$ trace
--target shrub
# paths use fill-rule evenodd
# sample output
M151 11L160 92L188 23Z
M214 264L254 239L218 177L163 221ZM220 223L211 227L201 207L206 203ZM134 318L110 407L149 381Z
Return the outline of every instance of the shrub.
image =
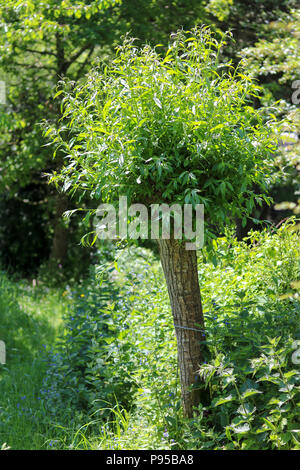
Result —
M211 303L205 305L206 314L207 338L211 357L207 364L201 366L200 371L210 395L210 406L201 406L199 414L188 428L185 438L189 446L197 448L228 449L299 449L300 370L298 365L292 361L295 345L300 338L299 318L300 314L299 303L292 293L291 282L299 277L299 248L297 235L292 231L293 224L288 223L272 235L266 231L261 233L253 232L249 235L250 245L233 240L219 240L216 248L219 264L200 263L200 270L203 284Z
M160 265L149 251L139 248L124 250L101 285L94 272L87 284L81 286L78 290L66 293L74 303L66 318L66 331L50 360L43 396L52 421L77 415L78 422L98 419L105 424L109 412L116 403L157 429L162 448L199 449L283 449L299 448L299 368L292 360L295 343L300 338L299 319L299 301L290 293L290 285L299 275L299 254L297 237L289 223L275 232L251 232L249 242L238 242L230 235L216 241L214 264L208 260L205 251L199 262L200 282L205 293L204 309L207 328L206 341L209 353L200 369L210 401L202 404L192 420L187 421L182 418L176 351L176 345L167 293Z

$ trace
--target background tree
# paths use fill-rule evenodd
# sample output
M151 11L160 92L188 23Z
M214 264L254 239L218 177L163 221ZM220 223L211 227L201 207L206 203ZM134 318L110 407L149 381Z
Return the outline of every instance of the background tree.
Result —
M265 26L264 35L254 46L245 48L240 53L250 74L260 81L263 87L263 93L261 101L262 106L273 106L273 113L286 121L281 138L281 152L277 160L277 165L280 171L278 180L273 188L274 199L279 203L289 200L292 207L285 204L280 204L281 209L278 217L282 219L291 215L291 210L296 203L299 186L299 142L300 120L299 108L300 98L300 69L299 62L300 40L300 9L294 9L280 15L276 20Z
M167 48L170 33L176 31L180 28L187 29L192 27L197 24L208 23L208 14L205 9L206 0L191 0L187 2L184 0L150 0L123 0L118 10L118 14L116 17L116 24L121 31L129 32L131 36L136 38L143 44L147 43L153 46L160 43Z
M3 194L2 212L6 214L3 228L6 234L1 243L4 261L11 265L18 259L23 272L31 272L32 266L23 256L26 251L38 264L50 255L57 265L59 260L65 263L70 229L61 221L63 212L74 207L75 201L71 202L66 196L47 186L44 174L52 171L60 165L60 160L53 161L39 123L45 118L54 122L60 118L60 102L52 99L59 81L65 77L75 81L82 76L96 56L109 56L120 36L130 30L136 36L153 43L163 42L166 46L169 33L182 25L189 27L194 25L203 9L197 0L187 4L183 1L165 2L157 0L151 2L130 0L95 0L86 2L65 0L61 3L54 0L22 2L11 0L0 3L0 78L6 81L7 105L3 111L9 118L9 126L2 121L0 145L0 190ZM10 229L16 222L14 218L28 220L28 232L36 233L37 238L17 239L14 250L7 240L16 236ZM41 208L43 222L42 227L34 213L37 207ZM44 249L34 251L39 245L39 237L44 240ZM5 226L8 215L11 221ZM26 233L26 222L23 228Z
M208 22L214 24L214 27L224 31L231 29L235 42L227 45L226 53L230 55L238 61L238 52L244 48L252 46L260 39L263 39L268 33L269 26L283 14L287 14L292 9L297 7L297 0L255 0L251 5L250 9L248 0L208 0L204 8L208 16Z
M45 2L34 1L28 2L9 1L0 3L0 70L4 73L7 86L7 105L5 111L10 117L8 137L0 141L0 156L1 164L0 189L16 203L12 202L20 217L24 219L24 210L27 215L29 232L32 225L38 236L27 249L33 254L32 258L50 256L58 264L66 261L68 231L61 218L62 214L70 207L70 203L65 196L48 187L44 174L60 165L59 158L54 164L39 123L46 117L55 123L59 118L60 110L59 102L53 103L52 99L59 80L65 77L77 79L84 73L96 49L112 41L111 29L109 27L111 7L119 2L117 0L81 2L62 1L64 2L51 1ZM43 253L39 250L33 252L43 235L44 225L33 215L39 203L43 213L42 219L48 219L47 242ZM20 261L25 248L23 242L16 254ZM23 272L31 268L24 259ZM7 246L7 254L11 252L11 247ZM25 210L29 206L33 206L31 211ZM39 200L35 199L38 192L40 195Z
M204 8L208 15L207 24L212 24L214 28L224 31L231 30L235 41L228 44L224 51L224 56L232 59L234 64L238 63L242 54L244 58L246 54L249 58L246 68L251 70L264 90L260 99L254 99L253 106L260 107L274 105L274 113L279 116L284 117L291 102L291 82L288 76L288 70L293 74L297 73L298 64L297 29L294 9L298 7L298 2L294 0L273 0L269 1L257 0L251 3L251 9L248 1L242 0L209 0ZM274 170L277 174L269 188L270 194L275 200L280 201L291 200L295 191L295 172L291 166L286 166L286 156L282 159L277 159ZM276 225L282 220L291 215L291 210L276 212L271 205L263 204L260 208L257 204L253 210L252 217L244 227L242 221L238 218L236 234L240 240L247 236L250 229L257 229L259 219L260 225L267 221ZM280 100L282 105L274 104L276 100Z
M73 241L70 227L81 230L74 218L71 227L62 222L62 214L65 210L74 208L76 203L47 185L43 175L60 166L59 158L54 163L41 130L40 123L45 117L56 122L60 113L60 101L53 102L52 98L60 79L65 77L75 81L83 76L96 57L113 57L113 47L128 30L135 37L154 46L159 43L166 49L170 33L181 27L188 29L197 24L207 23L215 30L232 29L235 40L222 49L221 54L237 63L239 51L246 46L253 45L258 39L269 38L275 34L282 39L273 20L284 14L290 18L289 9L296 4L293 0L270 2L256 1L249 10L247 1L218 0L185 2L181 0L166 2L161 0L143 1L129 0L77 2L66 1L62 2L50 1L43 3L35 1L23 3L16 0L0 3L0 78L7 82L7 105L3 112L9 119L1 122L0 157L0 174L1 212L6 214L2 226L5 235L0 242L3 263L13 266L17 257L19 267L25 273L36 271L40 263L50 256L57 266L59 259L70 262L70 247ZM15 218L29 221L27 233L36 233L36 239L19 237L10 229L16 225ZM272 75L272 90L279 99L287 99L290 83L277 83L278 73ZM280 193L279 200L290 199L290 178L274 186L273 193ZM255 218L275 217L275 213L269 214L265 205L263 210L256 206ZM270 91L269 78L260 74L260 82ZM41 212L43 223L34 215L37 206ZM283 23L289 28L294 23L292 19ZM11 237L15 239L14 250L8 241ZM249 227L248 223L240 232L245 235ZM28 259L36 259L36 265L28 264ZM264 104L256 100L256 107ZM38 239L44 239L42 247ZM291 67L294 62L288 57ZM26 221L23 229L26 233Z
M120 195L126 195L130 202L140 202L150 207L154 203L204 204L207 240L220 232L238 216L245 219L256 201L260 201L267 196L253 193L253 185L257 184L264 192L275 149L271 121L266 122L248 103L249 97L256 95L257 89L239 69L232 69L230 63L224 64L219 63L220 50L225 44L224 38L217 39L204 27L188 33L179 33L173 36L166 54L161 54L148 46L138 50L129 39L118 49L117 58L111 63L92 71L86 80L72 91L65 90L63 125L58 129L49 127L48 131L57 147L66 153L64 168L52 178L57 183L62 182L65 189L74 192L89 191L90 197L117 204ZM199 387L195 387L196 371L203 360L204 326L197 270L196 251L186 251L183 244L171 236L171 240L159 240L160 254L168 288L176 332L183 402L185 414L191 417L193 408L198 405L200 398Z

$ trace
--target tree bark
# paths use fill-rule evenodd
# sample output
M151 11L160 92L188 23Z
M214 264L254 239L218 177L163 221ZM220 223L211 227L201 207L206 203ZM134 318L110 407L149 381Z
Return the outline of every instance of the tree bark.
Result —
M201 396L199 387L200 383L200 377L197 372L203 360L203 353L201 343L204 339L204 323L198 275L196 251L187 251L184 244L177 240L172 239L168 240L159 239L158 242L161 261L167 284L173 317L177 341L178 361L180 373L181 389L184 415L187 417L193 417L193 408L199 405Z

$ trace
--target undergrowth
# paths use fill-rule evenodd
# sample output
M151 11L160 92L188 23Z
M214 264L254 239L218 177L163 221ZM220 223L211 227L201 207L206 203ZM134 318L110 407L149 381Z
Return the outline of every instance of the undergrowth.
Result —
M35 290L24 285L18 288L2 274L0 292L4 328L0 331L8 346L8 362L0 369L1 406L0 444L5 443L12 448L89 449L300 449L299 394L300 371L297 350L300 339L299 318L299 300L291 285L299 276L299 252L297 235L287 225L274 232L252 232L248 240L238 243L232 235L216 241L213 263L205 252L199 255L199 275L206 325L206 340L209 353L199 370L209 403L201 405L191 421L182 417L174 331L167 293L159 262L149 250L138 248L125 249L113 267L107 268L105 278L100 280L95 269L86 281L63 290Z

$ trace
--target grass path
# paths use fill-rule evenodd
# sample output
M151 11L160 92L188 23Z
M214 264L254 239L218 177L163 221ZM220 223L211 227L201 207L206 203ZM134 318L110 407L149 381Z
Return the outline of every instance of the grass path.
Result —
M62 317L68 306L61 289L49 289L38 287L32 287L24 282L16 285L3 278L2 283L1 297L2 315L6 321L6 335L13 336L12 347L7 349L7 364L0 369L0 447L5 443L12 449L45 449L47 429L47 417L43 415L38 396L41 388L46 365L45 360L47 348L51 348L62 327Z

